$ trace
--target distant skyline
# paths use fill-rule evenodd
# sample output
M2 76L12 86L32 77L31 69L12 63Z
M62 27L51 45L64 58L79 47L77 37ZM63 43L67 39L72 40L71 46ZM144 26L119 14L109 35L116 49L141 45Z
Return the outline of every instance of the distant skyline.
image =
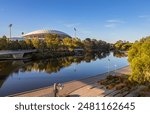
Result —
M132 41L138 40L142 37L149 36L150 34L150 0L0 0L0 36L5 35L9 37L9 27L8 29L9 24L13 24L12 29L12 36L19 36L22 32L27 33L35 30L44 29L50 29L59 30L64 32L74 37L74 28L78 29L77 30L77 36L82 39L89 38L87 37L94 38L104 40L108 42L115 42L118 40L125 40Z

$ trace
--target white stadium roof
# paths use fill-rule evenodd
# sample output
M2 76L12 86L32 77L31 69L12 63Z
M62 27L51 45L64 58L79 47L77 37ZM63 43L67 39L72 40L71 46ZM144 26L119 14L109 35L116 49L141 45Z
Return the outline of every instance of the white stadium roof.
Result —
M65 35L69 36L69 35L63 32L55 30L36 30L38 31L34 31L23 35L24 36L34 35L39 34L52 34Z

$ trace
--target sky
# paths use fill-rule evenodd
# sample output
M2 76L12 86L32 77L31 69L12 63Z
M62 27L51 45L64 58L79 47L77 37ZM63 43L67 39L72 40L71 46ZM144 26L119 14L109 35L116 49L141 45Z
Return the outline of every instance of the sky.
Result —
M150 0L0 0L0 36L4 35L9 36L9 29L8 25L13 23L12 30L12 36L20 36L22 32L27 33L36 30L42 29L59 30L64 32L74 37L74 28L78 29L77 30L77 36L82 39L89 38L94 38L100 40L104 40L108 42L115 42L118 40L124 40L133 42L140 39L141 37L145 37L150 35Z

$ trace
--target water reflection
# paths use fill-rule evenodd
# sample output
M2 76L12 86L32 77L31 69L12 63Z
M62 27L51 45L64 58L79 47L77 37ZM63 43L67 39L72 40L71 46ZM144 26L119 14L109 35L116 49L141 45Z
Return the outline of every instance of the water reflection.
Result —
M51 59L42 60L38 61L35 61L28 65L23 66L20 70L22 72L26 72L26 71L30 72L35 71L41 72L45 72L50 74L55 72L55 73L60 71L62 68L70 66L73 63L80 64L81 62L85 62L90 63L92 61L97 61L95 60L104 58L110 54L108 53L106 53L102 55L94 54L90 55L92 54L87 54L83 56L73 56L61 58Z
M113 56L120 58L125 57L127 57L127 54L125 52L119 51L114 51Z
M86 54L83 56L72 56L68 57L42 60L34 61L0 61L0 96L4 96L20 92L34 89L51 85L56 82L63 82L84 78L106 72L108 71L108 57L111 61L110 60L111 65L110 70L114 70L114 64L117 64L117 68L128 65L126 58L120 58L114 57L112 53L111 54L107 53L102 53L104 54Z

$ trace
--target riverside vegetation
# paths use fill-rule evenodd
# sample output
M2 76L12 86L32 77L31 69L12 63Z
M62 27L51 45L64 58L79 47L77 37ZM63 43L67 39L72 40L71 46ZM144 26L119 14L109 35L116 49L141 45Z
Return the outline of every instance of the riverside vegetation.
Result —
M111 45L108 43L104 41L100 40L93 39L87 38L85 40L81 40L78 38L66 38L62 39L58 38L58 36L54 34L54 35L49 34L44 38L46 39L41 40L37 38L31 39L27 39L20 41L13 41L9 40L6 36L4 36L1 38L0 39L0 50L24 50L33 49L37 49L38 51L37 53L33 54L32 59L39 59L53 57L59 57L72 55L76 54L74 52L75 49L83 50L83 53L92 53L99 52L97 53L108 52L110 49Z
M132 45L128 50L128 59L130 66L132 70L132 74L130 75L126 75L118 76L116 75L114 76L110 75L105 79L97 82L101 85L103 85L107 88L105 89L110 89L119 90L122 95L123 96L131 92L132 94L132 96L150 96L150 37L147 37L145 38L140 39L142 40L136 41ZM123 49L119 48L117 49L121 49L121 50ZM118 48L118 43L117 46Z

